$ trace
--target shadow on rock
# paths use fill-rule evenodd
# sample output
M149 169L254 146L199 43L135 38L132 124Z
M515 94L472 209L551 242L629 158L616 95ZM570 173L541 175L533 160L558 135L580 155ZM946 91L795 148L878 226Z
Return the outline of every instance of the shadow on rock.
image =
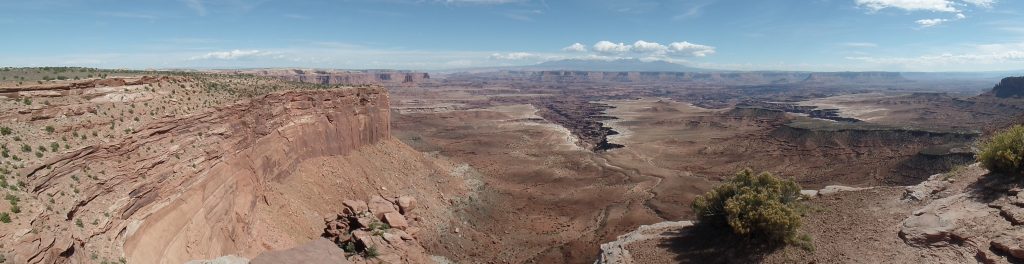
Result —
M670 231L672 238L658 245L677 255L675 259L682 263L758 263L766 256L778 249L782 248L781 245L771 245L766 243L754 241L734 235L726 228L718 228L706 225L698 225L676 230Z
M983 176L966 188L970 198L978 202L987 203L991 203L1007 195L1011 189L1024 187L1024 182L1020 176L1008 175L1000 173L990 173Z

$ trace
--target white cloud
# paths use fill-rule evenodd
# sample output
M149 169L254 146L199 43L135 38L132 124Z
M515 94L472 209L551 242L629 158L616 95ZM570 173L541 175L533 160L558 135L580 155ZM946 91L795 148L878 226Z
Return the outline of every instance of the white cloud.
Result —
M593 45L593 50L600 53L621 53L628 52L631 48L631 46L623 43L613 43L609 41L600 41Z
M575 43L562 49L563 51L576 52L586 52L587 50L586 46L580 43Z
M214 59L227 60L231 60L243 58L261 56L270 55L269 53L258 51L260 50L237 50L228 51L210 52L203 55L190 58L190 60Z
M687 42L675 42L665 45L655 42L648 42L643 40L639 40L632 44L616 43L608 41L601 41L594 44L593 50L599 53L607 55L637 55L649 57L658 57L663 58L683 56L688 57L704 57L715 53L715 47Z
M921 19L914 22L923 27L930 27L939 25L948 21L950 21L947 19L940 19L938 18L934 19Z
M668 47L658 43L654 42L648 42L641 40L637 40L632 46L632 51L640 53L663 53L667 51Z
M953 17L949 19L938 18L917 20L914 22L923 27L931 27L952 21L966 19L967 17L960 8L972 6L976 6L986 8L990 8L995 4L996 0L854 0L857 6L868 9L874 12L889 8L900 9L908 11L925 11L951 13L956 13Z
M923 11L946 12L959 12L954 6L954 2L950 0L855 0L855 3L859 6L869 9L873 11L877 11L888 8L893 8L902 9L910 11Z
M700 57L704 57L715 53L715 47L705 45L695 44L684 41L682 42L675 42L670 44L669 47L670 52L675 53L686 53L693 56Z
M963 0L964 2L975 5L981 7L987 8L991 8L996 1L994 0Z
M499 53L495 53L490 56L491 59L500 60L521 60L536 59L541 57L535 54L524 52L513 52L511 53L504 53L506 54Z

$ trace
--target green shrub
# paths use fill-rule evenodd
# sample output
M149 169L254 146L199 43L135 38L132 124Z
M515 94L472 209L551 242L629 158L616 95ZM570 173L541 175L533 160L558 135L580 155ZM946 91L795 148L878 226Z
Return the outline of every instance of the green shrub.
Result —
M977 159L984 167L993 172L1004 173L1019 175L1024 171L1024 126L1020 125L1016 125L1012 127L996 134L987 140L981 143L981 150L977 155Z
M365 253L366 258L375 258L379 256L379 254L378 250L375 246L371 246L366 248Z
M769 242L798 243L797 230L801 223L801 217L795 206L795 202L800 196L800 186L792 181L778 178L769 173L763 173L756 175L749 168L741 171L726 182L694 200L692 206L701 224L720 227L728 226L734 234L744 237Z
M11 219L9 213L5 212L0 212L0 222L6 223L10 223L11 221Z
M0 127L0 135L7 136L5 135L9 135L13 132L12 131L9 127Z

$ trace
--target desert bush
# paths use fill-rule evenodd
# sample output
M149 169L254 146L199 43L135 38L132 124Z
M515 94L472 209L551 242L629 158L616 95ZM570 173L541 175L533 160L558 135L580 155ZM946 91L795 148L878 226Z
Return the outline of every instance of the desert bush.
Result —
M365 255L366 258L376 258L379 256L379 252L377 248L374 246L370 246L366 248Z
M11 221L11 219L9 213L5 212L0 212L0 222L6 223L10 223Z
M984 167L993 172L1004 173L1019 175L1024 171L1024 126L1020 125L1016 125L994 135L981 143L980 150L977 155L977 159Z
M801 223L801 217L796 207L796 202L800 195L800 187L795 182L778 178L769 173L756 174L748 168L739 172L732 178L703 195L696 198L692 205L700 223L706 225L714 227L728 227L733 233L742 237L774 243L798 243L801 239L797 237L797 230Z
M13 132L12 131L9 127L0 127L0 135L7 136L5 135L9 135Z

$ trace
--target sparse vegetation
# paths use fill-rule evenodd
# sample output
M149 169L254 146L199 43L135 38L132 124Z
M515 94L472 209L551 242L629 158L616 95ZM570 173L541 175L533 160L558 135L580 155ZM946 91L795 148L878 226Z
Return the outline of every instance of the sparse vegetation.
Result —
M0 212L0 222L6 223L10 223L11 222L11 218L9 213L5 212Z
M993 172L1020 175L1024 172L1024 125L1016 125L994 135L986 141L982 142L980 150L977 155L977 159L984 167Z
M375 246L371 246L366 248L365 255L366 258L375 258L379 256L379 254L378 250Z
M781 179L769 173L755 174L751 169L746 169L739 172L732 178L705 194L696 198L692 205L701 225L708 226L712 228L729 228L733 234L753 240L775 244L783 243L800 245L809 242L809 236L797 236L797 230L801 224L801 216L796 206L797 199L801 198L799 185L790 180Z

